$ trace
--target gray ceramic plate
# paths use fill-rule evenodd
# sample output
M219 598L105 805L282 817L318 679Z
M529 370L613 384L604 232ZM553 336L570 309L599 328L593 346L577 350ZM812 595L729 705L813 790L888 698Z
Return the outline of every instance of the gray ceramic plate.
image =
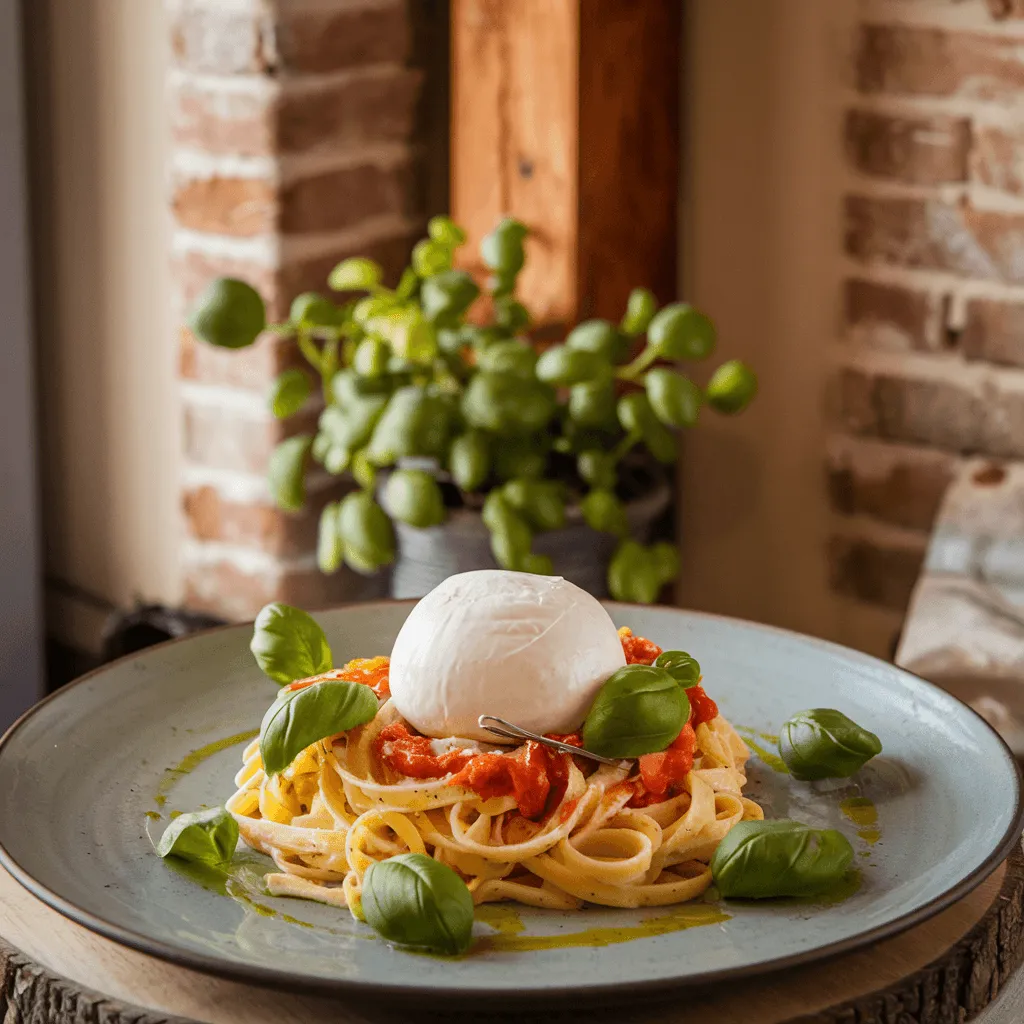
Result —
M842 827L855 846L859 871L842 900L825 903L697 903L674 909L557 912L504 908L479 919L475 951L459 960L444 961L391 949L342 910L262 895L258 885L260 857L241 865L227 895L214 894L156 857L152 845L173 812L222 803L230 792L244 737L253 733L275 692L248 653L249 627L229 628L158 647L99 670L39 705L10 730L0 745L0 860L26 887L65 915L115 940L196 969L300 988L355 988L392 994L544 996L660 988L760 972L850 949L911 926L964 895L1002 862L1022 829L1018 770L1001 740L980 718L946 693L889 665L829 644L756 625L668 609L610 605L615 620L667 647L688 649L701 661L708 690L763 754L753 765L751 792L771 816ZM821 706L837 707L882 737L885 752L850 782L805 784L779 772L769 737L792 711ZM351 657L387 652L411 604L391 603L337 609L319 615L339 663Z

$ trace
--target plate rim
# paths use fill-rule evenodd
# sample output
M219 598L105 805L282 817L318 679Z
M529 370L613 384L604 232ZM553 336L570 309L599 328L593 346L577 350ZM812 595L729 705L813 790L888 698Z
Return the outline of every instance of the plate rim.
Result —
M855 935L807 950L738 967L711 969L686 978L656 978L638 982L613 982L561 987L547 986L526 990L512 986L398 985L384 982L296 975L289 971L252 965L197 951L187 951L109 921L77 906L34 878L7 850L0 837L0 863L27 891L68 920L114 942L166 962L213 976L291 992L301 989L321 995L345 993L379 996L396 1003L438 997L464 1003L499 997L520 1004L620 995L651 995L687 989L724 980L750 978L833 958L903 933L944 911L974 890L994 872L1021 840L1024 829L1024 774L1012 751L997 731L967 703L937 685L897 665L835 642L782 627L725 615L666 605L652 605L602 600L608 609L661 610L780 635L853 660L898 672L918 687L935 691L958 704L993 736L1013 779L1014 807L1007 830L980 864L956 884L914 910ZM117 666L183 642L253 625L249 622L229 623L181 636L126 655L91 670L43 698L20 715L0 737L0 755L26 723L54 700L63 699L70 691ZM415 605L417 598L337 603L310 610L313 615L346 610Z

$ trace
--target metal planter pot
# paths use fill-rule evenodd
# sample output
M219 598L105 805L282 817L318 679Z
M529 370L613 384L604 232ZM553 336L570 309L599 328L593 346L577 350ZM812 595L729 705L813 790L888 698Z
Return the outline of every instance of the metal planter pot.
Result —
M434 528L418 529L396 521L397 555L391 578L391 596L396 599L422 597L450 575L471 570L498 567L490 549L490 535L478 512L460 507L451 511L445 523ZM568 510L567 524L563 529L537 534L533 550L551 556L556 573L600 598L607 597L607 568L618 541L612 535L595 532L586 525L578 508ZM627 511L632 536L642 542L649 540L652 526L667 507L670 497L669 486L660 480L649 493L629 503Z

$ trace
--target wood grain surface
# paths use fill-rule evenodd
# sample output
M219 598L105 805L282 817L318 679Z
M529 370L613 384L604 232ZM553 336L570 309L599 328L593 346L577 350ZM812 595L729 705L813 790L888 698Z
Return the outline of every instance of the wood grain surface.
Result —
M818 964L703 989L687 989L659 1000L587 1007L587 1021L626 1024L797 1024L944 1024L968 1020L992 1001L1020 962L1024 927L1024 855L1019 848L991 878L958 903L915 929L865 950ZM146 1024L191 1022L265 1024L396 1024L410 1019L411 1005L383 1005L367 996L321 997L283 992L216 978L166 963L110 942L67 920L34 898L0 869L0 1020L7 1024L95 1024ZM419 1000L413 1013L418 1022L497 1020L564 1022L579 1021L580 1006L537 1009L512 1004L481 1007L425 1006Z

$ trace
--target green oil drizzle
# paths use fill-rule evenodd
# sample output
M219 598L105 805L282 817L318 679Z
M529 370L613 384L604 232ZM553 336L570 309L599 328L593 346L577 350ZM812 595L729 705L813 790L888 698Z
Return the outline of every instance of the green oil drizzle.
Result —
M168 794L179 781L204 761L215 754L241 743L252 739L259 734L259 730L255 729L236 734L210 743L191 752L176 765L164 770L162 779L158 785L154 798L156 806L162 808L166 803Z
M154 811L150 810L146 812L146 818L153 820L161 820L161 813Z
M481 905L475 909L475 918L492 928L501 935L517 935L524 931L526 927L522 920L519 910L516 906L506 903L492 903Z
M731 915L720 909L708 905L688 904L670 913L650 918L636 926L613 927L597 927L566 934L533 936L512 932L507 921L496 934L482 937L474 944L473 952L517 952L576 947L603 947L631 941L724 922L731 919Z
M747 736L744 736L744 741L753 751L764 764L772 770L782 774L791 774L784 761L779 756Z
M881 831L878 825L878 815L876 806L869 798L861 796L854 796L842 800L839 806L841 811L846 818L858 826L857 834L862 840L870 845L877 843L881 837Z

